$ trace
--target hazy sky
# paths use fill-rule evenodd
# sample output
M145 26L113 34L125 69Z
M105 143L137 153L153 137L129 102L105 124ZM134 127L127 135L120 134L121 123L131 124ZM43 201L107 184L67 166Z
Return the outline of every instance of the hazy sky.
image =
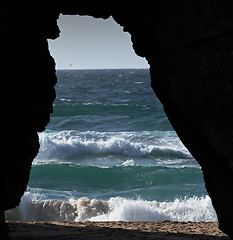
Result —
M68 16L60 15L58 22L59 27L61 31L59 39L53 40L49 40L50 51L56 62L56 69L92 69L115 68L147 68L149 67L145 59L137 56L133 50L131 41L128 33L123 32L122 27L115 22L112 18L106 20L91 18L93 17L79 16Z

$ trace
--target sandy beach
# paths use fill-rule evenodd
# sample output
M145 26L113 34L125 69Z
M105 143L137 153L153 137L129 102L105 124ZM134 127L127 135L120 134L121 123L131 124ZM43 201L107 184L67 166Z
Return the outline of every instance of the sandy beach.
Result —
M165 240L178 239L187 240L191 239L206 240L218 240L222 239L229 240L227 236L218 229L218 223L213 223L200 222L196 223L192 222L173 222L169 221L155 222L85 222L21 222L9 221L8 225L10 229L10 236L12 240L26 239L27 240L40 240L44 239L49 240L86 239L127 239L152 239Z

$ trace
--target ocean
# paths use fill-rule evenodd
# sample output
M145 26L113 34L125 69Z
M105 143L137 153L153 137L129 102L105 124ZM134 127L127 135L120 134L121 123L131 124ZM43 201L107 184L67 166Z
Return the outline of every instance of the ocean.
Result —
M210 199L205 189L201 168L181 142L177 136L165 114L162 106L150 86L150 78L149 69L110 69L108 70L57 70L58 82L56 86L57 97L54 103L54 112L45 132L39 134L40 140L40 151L33 163L27 191L22 198L20 206L15 209L6 212L7 220L16 220L37 221L41 220L52 221L157 221L165 220L182 221L218 221Z

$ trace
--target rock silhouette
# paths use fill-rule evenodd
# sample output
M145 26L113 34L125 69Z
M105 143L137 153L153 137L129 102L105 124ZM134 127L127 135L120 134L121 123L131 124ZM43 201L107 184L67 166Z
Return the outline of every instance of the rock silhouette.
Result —
M43 131L49 121L49 116L53 111L52 104L55 98L55 92L54 87L56 83L55 63L49 52L47 39L56 39L60 32L56 22L60 14L75 15L86 15L105 19L111 16L130 34L135 52L140 56L145 57L150 65L152 87L163 105L166 113L175 130L184 144L202 167L206 187L218 216L220 229L233 238L233 190L232 186L233 172L233 111L232 107L233 99L233 2L229 0L162 0L151 3L147 1L132 4L121 1L115 1L110 4L103 1L94 2L49 2L41 1L30 3L1 3L0 15L1 89L2 89L1 100L2 144L1 175L0 179L1 189L0 211L2 216L3 211L17 206L27 186L32 162L39 150L39 145L37 133ZM4 223L4 216L0 219Z

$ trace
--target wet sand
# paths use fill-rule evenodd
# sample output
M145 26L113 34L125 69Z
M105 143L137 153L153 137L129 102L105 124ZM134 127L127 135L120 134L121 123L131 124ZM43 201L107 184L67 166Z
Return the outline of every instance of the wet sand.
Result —
M88 239L101 239L105 240L110 239L140 239L147 240L145 239L166 240L178 239L187 240L191 239L204 240L218 240L222 239L229 240L227 236L218 229L218 223L212 223L200 222L196 223L192 222L188 222L184 223L167 221L157 222L83 222L16 222L12 221L7 223L10 229L10 236L12 240L26 239L40 240L44 239L49 240Z

